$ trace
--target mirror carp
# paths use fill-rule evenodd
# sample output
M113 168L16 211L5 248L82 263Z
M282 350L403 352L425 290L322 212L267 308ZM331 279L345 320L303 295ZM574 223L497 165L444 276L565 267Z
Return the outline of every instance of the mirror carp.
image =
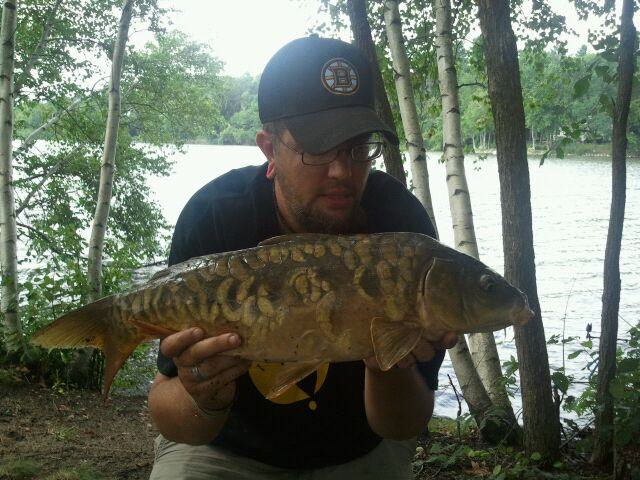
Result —
M298 234L275 237L249 249L197 257L160 271L146 284L128 292L112 295L65 314L33 335L31 343L47 348L98 347L105 353L104 391L106 396L115 375L140 342L163 337L190 327L199 326L210 336L233 331L243 337L242 345L228 354L259 362L281 362L286 364L267 394L270 399L313 372L324 362L354 361L375 355L381 370L388 370L409 353L421 339L438 340L449 330L459 334L500 330L511 325L523 325L533 317L525 295L498 274L476 259L450 248L425 235L410 233L382 233L347 236L320 234Z

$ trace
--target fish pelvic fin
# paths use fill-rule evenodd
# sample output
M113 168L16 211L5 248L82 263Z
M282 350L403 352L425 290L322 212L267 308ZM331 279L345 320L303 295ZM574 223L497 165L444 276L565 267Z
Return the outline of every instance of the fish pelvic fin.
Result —
M387 318L381 317L375 317L371 323L371 336L375 355L379 366L382 371L386 371L393 367L400 360L410 353L420 340L422 329L419 325L402 321L393 321Z
M323 365L324 362L320 361L309 361L311 362L289 363L283 365L275 376L271 387L265 397L270 400L282 394L293 385L310 375Z
M65 314L46 327L40 330L30 339L30 343L47 349L88 347L99 348L105 354L105 364L103 388L105 398L107 397L111 385L116 374L133 351L141 342L152 337L149 333L139 329L123 330L113 319L113 310L114 296L109 296Z

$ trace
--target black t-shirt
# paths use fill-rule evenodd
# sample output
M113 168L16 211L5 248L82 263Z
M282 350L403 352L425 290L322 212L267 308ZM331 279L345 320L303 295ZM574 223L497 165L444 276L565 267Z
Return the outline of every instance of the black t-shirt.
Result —
M276 403L264 398L260 390L260 378L265 375L265 365L254 365L249 373L238 379L238 394L226 424L212 444L264 463L287 468L316 468L348 462L371 451L382 440L369 428L364 407L364 366L362 361L323 365L317 372L302 380ZM266 164L233 170L207 184L192 197L181 213L174 232L169 260L170 265L198 256L253 247L261 241L280 234L275 206L272 181L266 178ZM380 171L371 171L361 203L367 217L363 233L403 231L435 235L432 224L420 203L404 186L392 177ZM432 391L437 388L437 374L445 353L440 351L432 361L418 364L419 370ZM171 359L158 353L158 371L168 376L176 376L177 370Z

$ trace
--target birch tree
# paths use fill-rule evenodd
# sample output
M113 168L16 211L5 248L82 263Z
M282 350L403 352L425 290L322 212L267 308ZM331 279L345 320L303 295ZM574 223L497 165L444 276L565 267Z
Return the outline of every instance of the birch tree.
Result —
M111 200L115 166L115 162L120 114L120 87L122 70L134 0L125 0L119 24L118 34L114 45L111 75L109 87L109 96L108 115L105 135L103 157L101 168L99 188L96 210L92 226L89 246L88 265L89 301L94 301L100 298L102 291L102 284L101 280L103 247Z
M397 1L389 0L385 2L384 17L392 57L396 87L403 126L407 141L411 164L413 181L417 195L429 213L435 227L436 224L431 200L425 151L413 91L410 68L403 37L401 20ZM457 346L449 351L455 373L470 411L479 427L483 438L492 442L502 441L511 429L512 425L501 424L495 416L492 402L475 368L464 336L460 336Z
M455 247L462 252L479 259L479 253L475 233L470 195L465 173L461 126L461 110L458 92L458 81L452 45L451 5L449 0L435 0L436 32L436 51L442 110L444 154L446 169L450 208L453 226ZM475 367L493 405L500 411L507 421L509 430L517 431L519 427L504 385L501 381L502 373L499 357L493 333L469 334L469 345Z
M10 353L16 353L25 349L18 309L17 237L13 180L12 148L13 144L13 99L15 52L15 35L17 24L18 0L4 0L0 33L0 190L2 195L0 205L0 262L2 283L1 284L1 312L4 319L4 342L6 350Z
M633 23L634 7L634 0L623 0L620 30L620 42L618 50L618 90L613 112L612 155L612 194L604 266L604 287L602 297L601 330L599 349L598 380L596 399L598 407L596 412L593 450L591 460L597 464L608 464L613 460L614 420L614 401L609 389L611 382L616 373L616 361L618 322L621 283L619 262L624 221L626 194L626 175L627 129L635 63L636 39L636 30Z
M511 25L509 0L477 0L481 29L483 37L488 81L488 89L494 121L501 197L503 244L505 263L505 278L525 293L536 316L526 326L514 328L518 356L522 394L525 450L529 453L537 452L547 459L555 457L558 453L560 438L560 426L557 406L553 402L547 350L536 284L529 174L527 161L525 119L516 41Z
M366 0L348 0L347 4L350 21L355 44L369 61L372 69L376 108L381 119L396 133L395 123L380 70L375 45L372 38L371 29L367 17ZM384 139L383 153L385 166L387 172L406 185L406 177L399 148Z
M416 107L411 80L410 64L406 53L402 30L402 25L397 0L386 0L385 5L384 16L387 34L392 57L395 76L395 82L402 122L408 149L410 166L412 174L412 179L416 197L421 201L435 227L436 223L429 184L429 177L426 159L426 152Z

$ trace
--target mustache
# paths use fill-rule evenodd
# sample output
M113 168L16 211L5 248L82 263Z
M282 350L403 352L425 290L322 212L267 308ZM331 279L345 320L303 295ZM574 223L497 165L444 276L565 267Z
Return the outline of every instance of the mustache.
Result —
M355 196L356 190L352 185L344 183L336 183L323 187L319 194L323 195L338 194L350 195Z

